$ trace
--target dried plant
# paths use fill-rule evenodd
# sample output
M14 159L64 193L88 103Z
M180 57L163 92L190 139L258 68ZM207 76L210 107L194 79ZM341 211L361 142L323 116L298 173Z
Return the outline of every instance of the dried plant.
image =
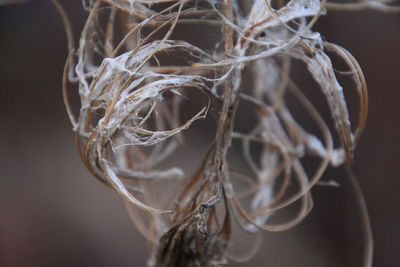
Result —
M354 149L365 126L368 102L365 80L358 63L348 51L338 45L325 41L312 27L321 15L325 14L327 9L354 10L369 8L388 11L398 11L398 7L387 1L365 1L350 3L330 3L325 0L255 1L219 0L84 0L84 8L90 12L80 38L78 50L74 51L71 28L62 8L53 0L63 15L70 42L70 52L64 72L64 95L66 107L75 131L80 155L84 164L95 177L121 194L126 201L132 220L151 244L150 266L215 266L235 258L227 253L234 220L245 232L270 231L283 231L301 222L312 208L311 188L318 183L328 165L337 166L351 162ZM217 116L214 141L194 174L185 173L179 166L163 168L159 165L183 145L186 131L198 121L210 117L212 112ZM334 127L329 128L323 117L303 92L302 85L293 82L292 61L302 63L318 85L328 104ZM358 121L351 124L343 90L336 77L342 74L351 78L359 101ZM203 27L220 38L206 48L200 41L196 43L182 40L177 33L191 27ZM227 157L232 141L242 144L242 155L252 176L238 172L228 163ZM244 103L253 124L251 131L241 132L235 128L234 121L240 103ZM308 115L316 131L308 130L293 116L300 111L292 109L285 99L289 93ZM271 223L270 215L295 203L301 204L298 213L287 222ZM80 115L75 119L68 100L68 86L78 84L81 103ZM207 99L202 107L187 118L190 111L182 105L195 94L194 100ZM346 72L336 72L331 60L332 55L341 59L348 68ZM310 158L319 164L311 171L305 171L303 160ZM252 152L251 146L257 146L259 153ZM371 262L370 253L366 258L366 266ZM290 187L299 189L294 194ZM337 140L331 136L337 132Z

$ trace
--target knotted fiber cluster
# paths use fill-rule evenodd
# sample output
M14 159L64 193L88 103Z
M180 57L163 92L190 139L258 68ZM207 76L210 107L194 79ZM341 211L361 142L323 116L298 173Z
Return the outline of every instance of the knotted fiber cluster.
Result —
M81 34L77 51L71 48L64 75L64 95L67 109L77 137L79 152L83 162L92 174L124 197L133 220L139 229L152 242L152 255L148 265L165 266L199 266L218 265L229 260L240 260L227 252L233 220L246 232L285 230L299 223L309 212L312 207L311 189L319 180L329 165L338 166L350 161L357 142L365 125L368 103L365 80L357 62L347 50L324 40L312 27L320 16L326 13L326 7L349 9L348 6L315 0L270 1L201 0L95 0L83 2L90 14ZM202 161L197 163L196 173L185 173L180 166L160 167L163 162L172 156L181 145L191 145L184 133L198 121L213 115L216 117L215 137ZM330 128L313 104L303 92L303 87L292 80L292 62L301 62L312 77L325 97L335 128ZM359 110L356 122L351 123L343 89L328 53L342 60L348 68L345 73L353 82L353 88L344 88L357 92ZM193 27L203 27L218 36L211 46L205 47L199 42L187 40L177 33L181 27L187 30ZM232 142L240 142L242 153L251 175L241 175L228 163L227 154ZM246 103L255 122L251 131L241 132L235 128L234 120L240 103ZM301 204L298 213L289 221L276 224L269 222L271 215L296 202ZM76 119L69 104L67 86L78 85L81 104L80 115ZM203 106L189 116L182 106L194 94L204 96ZM300 124L294 116L297 112L306 112L317 130L312 133ZM317 159L318 165L310 171L305 171L302 161L307 158ZM289 94L298 102L303 111L293 110L284 98ZM393 8L383 3L360 4L359 8ZM252 153L251 148L256 145L260 153ZM339 138L335 141L332 136L335 131ZM161 183L173 185L160 188ZM173 55L180 60L169 60ZM297 187L297 192L288 189Z

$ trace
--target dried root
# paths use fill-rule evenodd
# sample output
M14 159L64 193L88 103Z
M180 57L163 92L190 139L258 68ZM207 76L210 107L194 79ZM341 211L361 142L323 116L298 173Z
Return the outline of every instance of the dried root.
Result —
M267 1L201 0L90 0L83 3L89 14L76 52L71 48L64 75L64 93L66 105L75 131L80 155L85 165L95 177L121 194L128 203L130 215L138 228L152 243L152 257L148 265L165 266L200 266L219 265L229 259L225 252L229 244L233 219L246 232L253 233L259 230L283 231L301 222L312 208L311 188L317 184L328 165L337 166L351 162L354 149L365 125L368 103L366 83L358 63L345 48L322 40L320 34L311 30L317 19L329 9L357 9L363 7L396 10L392 3L373 1L345 4L338 4L315 0ZM158 167L183 144L186 130L214 111L218 118L214 139L203 161L193 175L188 175L178 166L165 169ZM302 62L324 95L334 122L334 129L330 129L316 108L291 77L292 61ZM348 67L346 75L352 79L355 91L359 97L358 122L351 123L343 89L338 80L337 73L328 54L340 58ZM180 27L186 30L197 26L204 27L220 38L207 49L200 44L183 40L177 32ZM242 153L251 175L246 175L236 172L226 159L233 141L242 144ZM240 132L233 126L239 103L246 103L255 122L250 132ZM182 119L182 104L190 95L190 91L209 100L189 118ZM317 131L309 131L295 120L296 110L292 110L285 100L289 93L308 115ZM271 215L296 202L301 204L297 214L287 222L270 223ZM78 84L81 103L80 115L75 118L68 101L67 86ZM304 158L312 158L319 163L312 171L306 171L302 163ZM161 190L157 185L166 181L172 185ZM260 148L260 153L252 153L253 146ZM337 141L332 136L333 130L340 137ZM252 76L252 83L247 83L244 78ZM179 60L170 60L170 55L175 55ZM289 190L290 185L298 191Z

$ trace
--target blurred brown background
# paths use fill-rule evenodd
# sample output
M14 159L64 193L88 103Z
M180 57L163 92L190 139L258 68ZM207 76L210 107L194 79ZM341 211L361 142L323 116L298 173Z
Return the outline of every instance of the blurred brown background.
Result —
M65 36L61 21L50 1L32 1L18 5L0 6L0 224L0 266L145 266L147 254L146 242L131 223L119 196L90 177L79 159L75 145L73 133L63 105L61 93L61 76L67 53ZM400 181L397 169L399 165L400 137L400 89L398 80L400 75L400 14L387 14L371 11L356 13L329 13L328 17L322 18L316 27L326 39L347 48L359 61L369 84L370 108L367 129L359 144L355 160L355 170L368 203L375 239L375 266L391 267L400 266L399 246L400 242L400 218L399 209ZM352 190L341 171L335 170L325 175L333 178L341 184L341 188L317 187L313 190L315 207L311 214L302 224L287 232L266 234L262 249L253 260L242 266L341 266L346 267L361 266L362 240L360 223ZM82 27L87 14L81 9L81 1L66 1L62 1L71 17L77 33Z

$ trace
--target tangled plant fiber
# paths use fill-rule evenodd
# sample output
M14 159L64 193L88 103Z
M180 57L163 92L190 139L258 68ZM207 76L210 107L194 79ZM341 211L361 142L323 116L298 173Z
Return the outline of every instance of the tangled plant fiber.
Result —
M365 80L358 63L348 51L338 45L325 41L312 27L320 16L325 14L327 9L354 10L369 8L396 12L399 8L386 1L365 1L348 4L314 0L269 1L265 0L242 1L232 0L88 0L82 2L90 14L80 36L79 48L75 51L71 28L64 11L57 1L52 0L63 16L69 38L70 52L64 72L64 99L76 136L80 155L84 164L95 177L121 194L126 201L132 220L151 244L150 266L215 266L231 260L243 260L228 254L233 220L246 232L286 230L301 222L312 208L311 188L318 183L328 165L337 166L351 162L354 149L365 126L368 102ZM207 153L194 174L187 174L178 165L163 169L159 166L184 144L185 132L199 120L209 117L211 112L217 115L215 135ZM291 76L292 61L302 63L318 85L328 104L335 128L330 129L324 119ZM337 80L339 73L351 78L359 101L358 121L351 123L343 89ZM209 47L179 38L178 28L189 29L196 26L205 27L219 38ZM243 157L252 175L238 174L227 161L227 153L233 141L241 143ZM300 104L318 130L310 131L297 122L295 113L284 99L289 94ZM234 127L234 120L240 103L246 103L254 123L251 131L241 132ZM286 222L271 223L270 215L296 202L301 204L296 216ZM75 117L69 103L67 86L78 85L81 104L79 116ZM193 95L205 97L204 105L189 118L182 104ZM349 69L345 72L336 72L329 55L340 58ZM303 163L307 157L319 162L312 172L305 171ZM251 148L254 144L261 150L254 154ZM365 258L366 265L370 264L371 252ZM180 60L170 60L173 55ZM298 191L288 190L292 186Z

